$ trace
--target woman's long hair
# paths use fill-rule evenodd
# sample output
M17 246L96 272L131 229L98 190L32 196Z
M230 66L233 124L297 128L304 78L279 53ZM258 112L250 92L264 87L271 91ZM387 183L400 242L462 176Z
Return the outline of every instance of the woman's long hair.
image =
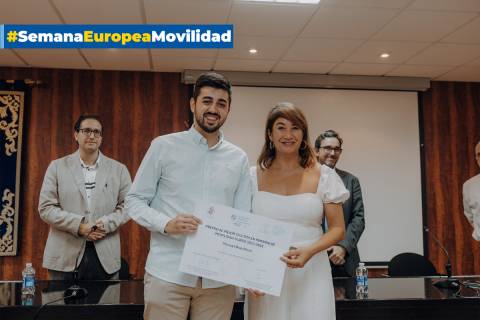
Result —
M264 170L270 168L276 155L276 151L272 142L269 137L269 135L272 131L273 125L278 118L285 118L301 129L303 133L303 139L299 148L300 164L303 168L311 167L315 165L316 161L316 157L309 140L308 125L305 117L302 111L291 103L287 102L281 102L274 106L268 114L265 129L265 142L260 155L257 161L257 163L263 171Z

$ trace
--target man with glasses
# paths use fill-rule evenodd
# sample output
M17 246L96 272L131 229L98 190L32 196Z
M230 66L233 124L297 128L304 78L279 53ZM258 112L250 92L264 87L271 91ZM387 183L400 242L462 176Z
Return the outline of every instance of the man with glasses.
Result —
M476 241L480 241L480 174L477 174L465 182L463 186L463 199L464 213L468 221L473 228L472 236ZM480 168L480 142L478 142L475 147L474 151L477 164Z
M335 169L338 174L341 178L345 186L349 191L351 196L347 201L343 203L344 218L346 231L345 238L336 245L328 249L330 261L332 266L332 275L335 277L351 277L355 275L355 271L360 261L357 244L365 228L364 213L364 208L360 184L358 178L348 172L335 168L342 152L343 139L333 130L327 130L318 137L315 142L315 147L318 161L323 164ZM328 228L324 220L323 228Z
M50 228L43 259L43 267L48 269L50 280L68 280L72 278L78 257L79 279L94 280L117 279L121 263L120 252L120 237L118 228L129 220L123 209L124 199L131 185L131 178L126 166L103 155L99 149L102 142L102 123L97 115L81 115L74 126L74 137L78 144L78 151L51 162L46 172L40 194L39 205L39 213L42 220L49 224Z

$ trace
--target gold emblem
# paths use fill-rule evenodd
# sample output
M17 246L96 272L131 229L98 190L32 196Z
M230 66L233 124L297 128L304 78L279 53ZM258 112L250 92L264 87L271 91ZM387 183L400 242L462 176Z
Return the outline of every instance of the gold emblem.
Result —
M19 114L21 102L21 96L16 94L4 94L0 96L0 130L4 131L6 139L5 148L5 154L10 157L13 153L17 152L17 143L19 132Z
M0 234L0 252L2 253L13 252L14 232L13 234L14 224L14 215L15 211L13 206L14 202L13 203L14 194L9 189L5 189L3 193L2 200L2 209L0 213L0 226L5 230L4 234Z

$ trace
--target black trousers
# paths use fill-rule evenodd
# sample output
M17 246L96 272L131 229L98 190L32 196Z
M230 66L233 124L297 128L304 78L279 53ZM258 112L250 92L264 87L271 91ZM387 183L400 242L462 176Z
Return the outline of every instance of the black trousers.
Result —
M330 262L332 270L332 277L351 277L346 271L344 266L343 265L337 266Z
M94 246L93 242L87 240L84 254L78 268L79 272L79 280L117 280L119 273L117 272L110 274L106 273L101 264ZM73 281L73 272L66 272L53 270L49 270L49 274L50 280L58 280Z

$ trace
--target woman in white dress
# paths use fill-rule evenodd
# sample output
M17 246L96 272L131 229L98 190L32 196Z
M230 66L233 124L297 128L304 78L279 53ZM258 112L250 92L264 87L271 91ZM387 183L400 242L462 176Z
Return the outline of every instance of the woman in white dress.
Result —
M261 294L255 291L249 291L245 311L248 315L248 320L309 320L335 320L335 301L329 260L326 250L343 239L345 231L341 203L348 199L349 193L334 170L318 164L310 144L307 123L303 113L290 103L281 103L274 107L268 115L265 133L265 143L256 168L252 168L252 179L254 187L252 210L254 214L259 214L293 224L295 228L291 249L281 258L287 265L282 291L280 297ZM323 235L321 224L325 213L328 231Z

